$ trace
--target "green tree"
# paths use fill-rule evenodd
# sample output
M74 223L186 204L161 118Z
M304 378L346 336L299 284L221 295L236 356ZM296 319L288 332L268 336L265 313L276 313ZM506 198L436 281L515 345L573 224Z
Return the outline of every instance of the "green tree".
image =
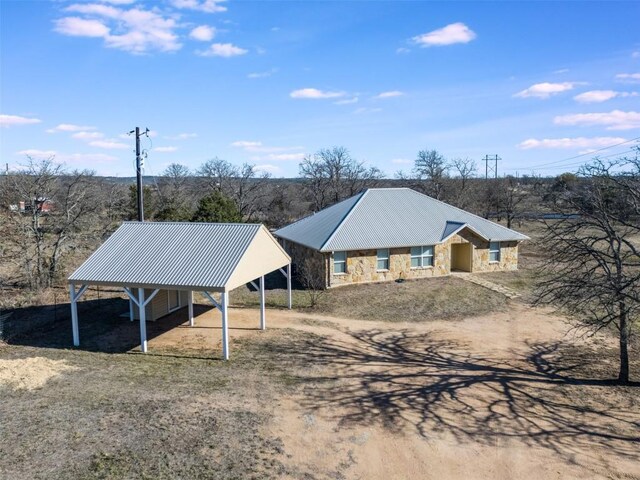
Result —
M204 197L199 201L197 209L192 219L195 222L208 222L231 223L242 222L242 216L237 206L233 200L224 196L220 191L215 191Z

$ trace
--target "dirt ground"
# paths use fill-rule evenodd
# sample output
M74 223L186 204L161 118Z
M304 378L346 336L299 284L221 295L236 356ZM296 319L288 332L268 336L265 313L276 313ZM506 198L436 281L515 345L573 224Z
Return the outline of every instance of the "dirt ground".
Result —
M170 384L175 391L157 391L145 401L154 405L153 421L165 436L171 422L202 421L150 447L161 450L169 444L185 445L182 463L167 463L167 470L150 470L149 478L168 478L196 456L218 447L228 455L242 450L242 463L234 457L224 464L230 474L226 475L217 452L215 473L175 475L180 478L267 478L319 479L531 479L640 478L640 397L637 384L621 388L610 383L616 372L615 343L611 337L577 338L560 318L515 301L504 311L462 320L391 322L355 320L284 310L267 309L267 332L258 331L259 312L252 308L234 308L230 310L231 362L202 361L204 357L221 355L220 313L198 305L195 328L184 323L184 310L149 327L149 365L138 354L119 360L99 354L100 366L87 367L88 352L67 362L68 350L60 350L54 361L20 350L4 356L0 348L0 388L8 388L17 402L39 402L35 395L56 396L46 388L66 384L78 374L89 393L83 402L103 404L94 397L110 375L115 377L114 392L121 388L126 410L110 410L109 415L131 431L134 395L151 376L158 375L152 388ZM141 478L123 439L119 441L90 465L92 470L63 478ZM137 335L137 323L117 319L118 328L99 330L90 338L81 314L81 341L109 349ZM205 420L218 424L215 436L201 442L217 444L196 448L201 437L187 443L186 436L199 429L204 440L209 430ZM86 445L91 437L97 445L114 432L115 424L103 424L105 437L95 438L90 430L72 433ZM234 428L254 428L250 442L233 437ZM227 423L214 415L215 408L234 413ZM131 439L131 445L147 440L151 433ZM0 444L0 453L13 453L12 446ZM260 422L237 423L249 414ZM137 370L118 370L120 361ZM158 397L167 404L166 411L156 405ZM61 456L54 446L43 453ZM633 379L640 375L635 357ZM251 457L256 451L261 455L258 464ZM35 392L18 393L20 389L35 388ZM174 407L176 391L183 395ZM110 469L94 470L106 462ZM60 442L60 431L50 439ZM193 363L181 363L192 354ZM96 370L101 381L93 385ZM3 433L20 436L9 429Z
M597 379L603 371L615 370L615 358L606 358L610 365L597 365L579 373L580 350L594 355L589 360L598 364L597 350L613 342L605 336L588 339L577 339L564 321L544 311L513 302L511 311L453 322L398 323L359 321L284 311L267 311L268 329L298 329L313 335L305 348L289 354L313 359L303 387L295 396L280 398L270 425L270 434L284 440L288 478L404 479L409 478L479 478L529 479L640 478L640 403L635 386L625 391ZM184 326L165 332L150 343L150 348L202 348L203 343L220 349L219 316L212 310L199 316L195 330ZM257 335L258 311L251 309L233 309L231 335L234 340Z

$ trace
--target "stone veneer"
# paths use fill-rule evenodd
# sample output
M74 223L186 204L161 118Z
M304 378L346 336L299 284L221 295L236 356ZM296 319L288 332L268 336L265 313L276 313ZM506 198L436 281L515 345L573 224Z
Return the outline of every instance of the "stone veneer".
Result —
M411 247L390 248L389 270L377 271L377 250L360 250L347 252L347 274L333 274L333 256L329 253L323 253L289 241L283 241L283 246L292 258L293 265L300 265L308 259L322 284L326 287L331 287L359 283L365 283L442 276L449 275L451 271L451 245L458 243L471 243L473 252L472 272L479 272L516 270L518 261L518 241L501 242L500 262L489 262L489 243L470 230L465 229L442 243L434 246L434 267L411 268Z

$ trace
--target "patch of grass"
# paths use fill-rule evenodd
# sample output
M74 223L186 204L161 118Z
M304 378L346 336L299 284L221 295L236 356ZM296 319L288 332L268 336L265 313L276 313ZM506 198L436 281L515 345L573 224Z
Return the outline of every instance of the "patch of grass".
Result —
M265 433L275 396L290 391L300 383L280 358L298 337L288 332L270 331L256 339L242 339L243 345L229 362L203 356L183 356L180 351L157 351L146 355L130 353L113 354L75 350L8 345L0 349L0 358L11 359L42 357L64 361L78 370L53 377L43 388L32 390L16 390L0 384L0 419L0 477L15 479L65 478L100 479L143 478L154 479L187 478L191 479L278 478L285 472L280 460L282 441ZM280 352L269 352L269 344L283 346Z
M323 297L318 307L318 311L332 315L358 319L397 322L405 321L416 322L444 319L459 319L472 316L483 315L490 312L505 309L507 302L506 296L457 278L448 277L407 281L402 283L390 282L336 288Z
M294 308L312 312L348 318L397 322L403 321L418 322L439 319L457 319L485 314L505 308L507 300L503 295L463 280L451 277L442 277L430 279L410 280L402 283L390 282L345 286L327 290L321 297L317 305L310 309L304 291L296 291L293 300ZM231 300L233 305L254 307L259 304L258 294L247 289L238 289L232 293ZM266 306L286 308L286 290L272 290L267 292Z

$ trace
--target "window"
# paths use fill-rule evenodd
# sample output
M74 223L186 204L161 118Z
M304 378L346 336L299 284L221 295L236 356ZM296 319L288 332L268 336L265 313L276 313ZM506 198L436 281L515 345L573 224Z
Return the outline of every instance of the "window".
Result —
M492 262L499 262L500 260L500 242L490 242L489 249L489 261Z
M411 268L420 268L432 266L434 265L434 246L421 246L417 247L411 247Z
M341 252L334 252L333 258L334 270L334 274L346 274L346 267L347 253L343 251Z
M378 249L377 252L377 270L389 270L389 249Z

